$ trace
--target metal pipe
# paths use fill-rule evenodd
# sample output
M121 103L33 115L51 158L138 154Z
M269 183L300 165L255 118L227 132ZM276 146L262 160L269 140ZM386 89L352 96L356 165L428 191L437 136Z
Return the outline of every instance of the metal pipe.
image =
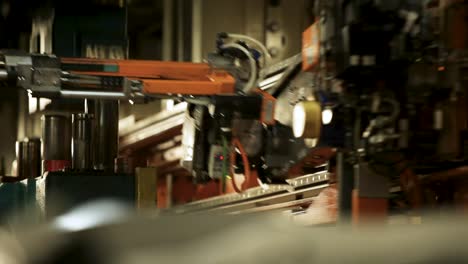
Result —
M42 150L43 160L70 160L71 156L71 123L68 117L61 115L44 115L42 118L43 123L42 130L42 139L43 145Z
M7 81L8 79L8 72L4 69L0 69L0 81Z
M101 80L99 79L87 79L83 78L79 79L61 78L60 77L60 81L64 84L75 85L97 85L95 86L101 85Z
M118 101L108 100L97 100L95 103L95 115L96 120L95 125L95 145L94 168L100 170L114 172L115 159L117 158L118 150L118 112Z
M170 208L172 207L172 203L173 185L173 178L172 174L167 174L166 177L166 185L167 193L166 208Z
M202 62L202 56L203 52L202 47L202 26L203 22L202 20L203 4L203 0L193 0L192 3L192 58L192 62Z
M17 161L17 176L21 178L35 178L41 175L40 168L41 170L41 143L40 139L36 138L26 139L22 141L17 141L16 145Z
M339 222L343 223L347 223L351 220L352 212L352 194L354 186L354 168L352 164L347 160L347 153L340 151L337 154L337 166L338 190L338 218Z
M90 99L112 99L116 100L121 99L126 99L127 95L125 93L121 92L99 91L90 91L68 90L61 90L60 92L62 97L65 98L74 98L81 99L85 98Z
M162 48L163 50L162 55L162 59L165 61L171 61L173 58L172 53L173 55L173 25L174 27L173 18L173 11L174 7L173 0L164 0L163 3L163 11L164 9L163 18L163 44Z
M244 40L252 43L262 50L263 54L263 67L265 67L270 59L271 59L271 55L267 48L266 48L264 44L257 40L251 37L244 35L241 34L227 33L228 37L233 39L236 40Z
M71 152L72 156L72 169L82 170L91 169L92 167L92 125L93 115L81 113L76 113L78 114L73 114L72 122L73 126L72 135L72 148Z
M54 171L63 169L70 166L71 160L71 121L67 116L61 115L44 115L42 118L42 143L43 171Z
M255 60L250 52L244 47L239 44L234 43L230 43L228 44L224 44L221 49L234 48L240 50L248 58L250 66L250 76L248 81L243 89L244 92L249 93L247 92L252 92L257 86L257 82L258 78L257 73L258 71L257 66Z

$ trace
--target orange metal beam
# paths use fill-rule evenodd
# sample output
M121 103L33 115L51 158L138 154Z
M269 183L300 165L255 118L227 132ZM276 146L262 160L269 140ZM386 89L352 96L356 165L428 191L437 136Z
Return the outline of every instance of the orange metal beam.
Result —
M143 79L143 93L148 94L171 94L175 95L179 94L198 95L231 94L235 92L235 81L233 77L226 73L216 73L208 76L206 81L167 80L147 79Z
M76 71L76 73L101 76L119 76L133 78L149 78L185 80L206 80L206 76L210 74L211 70L210 65L203 63L177 62L149 61L151 60L107 60L80 58L61 58L61 64L102 65L116 67L117 71L113 72L93 71Z
M224 71L211 69L209 65L200 63L176 62L146 61L142 60L107 60L76 58L61 58L62 64L68 65L73 69L75 64L77 70L71 70L71 72L84 75L103 76L116 76L139 80L143 82L143 92L147 94L198 95L230 94L235 93L235 79L228 73ZM93 71L86 70L86 64L91 68L94 66L102 66L99 70ZM85 66L80 70L78 66Z

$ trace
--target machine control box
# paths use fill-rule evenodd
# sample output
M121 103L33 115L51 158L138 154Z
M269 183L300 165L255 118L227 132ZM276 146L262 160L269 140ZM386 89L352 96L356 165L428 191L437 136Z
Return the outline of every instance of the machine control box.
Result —
M210 148L209 158L208 163L208 168L209 176L214 179L222 179L223 175L224 174L228 174L229 163L229 159L227 154L229 150L224 150L222 145L212 145Z

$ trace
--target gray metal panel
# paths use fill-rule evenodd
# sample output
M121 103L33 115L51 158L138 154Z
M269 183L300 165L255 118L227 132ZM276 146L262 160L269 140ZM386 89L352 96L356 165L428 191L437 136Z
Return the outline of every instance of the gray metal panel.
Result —
M245 33L245 26L246 20L245 7L247 0L230 1L228 0L202 0L202 10L201 23L202 27L201 31L202 51L202 57L206 57L207 54L215 49L216 34L220 32L241 33L241 34Z
M312 22L309 16L311 5L309 0L295 0L293 5L291 1L277 1L281 4L277 6L268 5L266 13L266 18L265 39L267 48L271 51L273 51L273 62L277 62L292 56L300 52L302 45L302 33Z
M193 2L195 3L201 2L201 16L192 18L194 22L201 23L201 37L201 56L204 57L210 52L215 49L215 42L216 34L220 32L225 32L245 34L257 39L262 42L267 44L267 48L279 48L279 54L274 58L274 62L293 56L301 51L302 39L302 32L312 22L309 15L311 5L309 0L295 0L293 5L290 1L281 1L279 6L275 7L267 6L266 0L254 0L250 1L246 0L233 1L225 0L205 0ZM274 21L279 25L279 30L274 32L268 29Z

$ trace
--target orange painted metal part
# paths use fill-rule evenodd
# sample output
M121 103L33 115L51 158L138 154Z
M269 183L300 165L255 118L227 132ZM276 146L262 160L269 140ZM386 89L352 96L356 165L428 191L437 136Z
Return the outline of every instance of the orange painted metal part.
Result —
M196 189L193 197L195 201L209 198L217 196L222 194L220 190L221 188L221 183L218 181L211 181L205 184L198 184L196 185Z
M352 220L353 224L360 224L368 222L381 223L385 222L387 218L388 214L388 199L384 198L373 198L359 197L359 190L353 190L352 197Z
M275 110L276 98L274 97L270 94L260 89L256 89L255 93L261 94L262 98L262 105L261 122L268 125L273 125L276 123L275 116Z
M196 193L196 187L193 183L191 177L174 177L172 181L172 189L170 192L167 187L166 177L158 177L157 181L157 185L156 196L157 208L168 208L169 201L170 199L170 204L179 205L187 203L192 201ZM171 196L168 194L171 193Z
M221 72L219 73L215 73L208 75L206 81L194 80L187 81L185 80L165 80L147 79L143 79L143 92L147 94L172 94L176 95L178 94L201 95L230 94L234 93L235 79L227 73Z
M67 65L101 65L115 69L110 71L96 71L74 70L70 71L77 74L97 76L109 76L124 77L135 80L140 80L143 84L143 92L148 94L201 95L228 94L235 93L235 79L228 73L219 69L213 70L208 64L200 63L176 62L148 61L140 60L108 60L77 58L62 58L61 63Z
M157 181L156 194L156 200L157 208L164 209L162 208L167 208L168 203L168 199L172 199L172 197L168 197L168 191L165 177L158 177Z
M320 23L321 22L317 21L305 30L302 35L302 71L313 71L318 64L320 60Z
M227 180L226 178L226 185L224 189L221 181L211 181L205 184L199 184L196 186L196 190L194 196L193 195L194 200L200 200L215 197L221 195L233 193L237 192L234 186L234 184L232 178L228 178Z
M64 64L100 65L106 65L119 67L117 72L78 71L81 74L85 74L101 76L117 76L133 78L150 78L167 79L192 80L205 80L205 76L209 75L211 71L210 66L204 63L176 62L169 62L145 60L114 60L100 59L78 58L61 58L61 63Z
M232 175L232 179L230 182L232 183L232 187L235 191L239 193L250 188L259 186L257 173L255 170L251 170L249 161L246 153L244 148L239 139L233 137L232 142L233 150L231 151L230 158L230 174ZM235 160L236 154L236 147L239 151L243 162L245 179L242 183L239 183L237 177L234 172Z

